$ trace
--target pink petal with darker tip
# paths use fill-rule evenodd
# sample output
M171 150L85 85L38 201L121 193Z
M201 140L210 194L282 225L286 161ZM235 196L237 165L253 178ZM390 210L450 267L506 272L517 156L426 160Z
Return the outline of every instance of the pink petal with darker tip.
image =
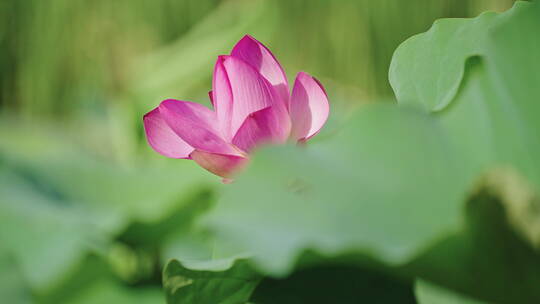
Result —
M215 110L215 108L213 95L213 91L212 90L208 92L208 95L211 103Z
M291 137L297 140L306 140L318 133L327 120L329 113L329 104L326 92L320 83L316 79L304 72L300 72L296 78L291 98L290 111L292 124Z
M148 143L157 152L167 157L176 158L188 158L194 149L193 147L188 144L172 130L161 116L158 107L145 115L143 119L144 127Z
M289 96L289 88L286 75L283 69L275 57L269 49L256 39L249 35L246 35L236 44L231 52L231 56L239 58L243 60L252 66L269 81L276 91L283 102L287 105Z

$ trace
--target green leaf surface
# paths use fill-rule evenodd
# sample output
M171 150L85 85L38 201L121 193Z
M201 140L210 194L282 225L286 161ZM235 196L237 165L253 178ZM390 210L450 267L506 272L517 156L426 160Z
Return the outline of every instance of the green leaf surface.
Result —
M402 44L395 53L390 71L390 79L399 102L403 104L419 103L429 110L440 110L436 115L452 137L454 142L464 150L470 165L477 171L485 171L494 165L509 165L516 168L540 190L540 163L537 156L540 152L540 124L537 118L540 112L540 104L536 101L540 98L539 77L540 62L537 55L540 51L540 37L536 34L540 27L540 5L536 3L517 2L512 9L502 14L487 13L473 19L446 19L438 21L429 31L411 38Z
M456 143L465 153L470 166L483 173L495 166L512 166L540 191L540 161L536 155L540 155L540 122L537 118L540 113L540 105L537 101L540 97L540 91L537 85L540 79L536 71L540 70L540 63L537 59L540 48L540 38L532 29L540 29L540 4L518 3L512 10L501 16L496 25L485 29L486 40L484 54L467 58L466 71L460 90L449 107L436 114ZM524 51L523 45L528 46L527 51Z
M465 62L468 57L485 53L490 31L500 23L510 18L517 22L515 15L530 9L529 3L518 1L513 9L501 14L490 12L482 14L476 18L472 19L457 18L437 20L429 31L412 37L398 47L395 52L390 67L389 80L399 102L418 105L428 110L436 111L445 108L453 99L457 93L463 78L465 69ZM528 30L524 28L522 32Z
M261 279L260 275L254 272L245 260L238 260L230 268L223 271L201 271L191 270L185 267L179 261L173 260L166 265L163 275L163 283L166 293L167 303L172 304L242 304L247 303L253 291Z
M521 213L513 222L534 243L539 243L538 212L533 212L540 189L540 136L540 102L540 79L539 70L540 36L536 34L540 28L540 7L538 3L516 2L514 8L502 14L488 13L474 19L451 19L438 21L428 32L416 36L403 43L395 53L390 71L390 79L400 104L416 103L434 111L453 141L463 152L467 166L479 176L495 168L510 168L510 178L517 176L525 178L517 186L521 191L511 190L506 192L504 203L511 207L510 211L515 218L516 212Z
M283 275L290 272L297 256L307 249L315 249L326 254L333 255L348 251L366 251L389 263L400 263L415 255L419 249L445 231L459 228L460 201L465 190L466 180L459 173L466 172L458 161L459 155L447 141L444 132L435 119L420 111L388 105L374 105L365 108L334 138L303 149L291 146L268 148L257 154L249 170L233 184L224 187L222 200L206 219L206 223L222 238L244 250L253 253L255 262L266 274ZM438 214L446 214L442 219Z

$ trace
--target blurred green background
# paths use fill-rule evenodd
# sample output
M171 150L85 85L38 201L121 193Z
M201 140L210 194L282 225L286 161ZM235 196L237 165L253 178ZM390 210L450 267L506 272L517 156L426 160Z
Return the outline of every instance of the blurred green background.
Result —
M319 0L153 0L92 0L0 0L0 299L8 299L6 303L161 303L161 269L164 261L179 247L189 247L190 218L214 200L213 185L220 180L189 162L166 159L149 149L143 134L142 116L166 97L207 103L207 92L211 86L212 69L217 55L227 53L244 34L251 34L267 45L281 62L291 80L301 69L319 78L328 91L334 111L329 128L349 110L367 102L393 100L393 95L387 80L388 68L393 51L404 39L428 29L435 19L446 17L470 17L487 10L503 11L511 7L512 0L343 0L339 1Z

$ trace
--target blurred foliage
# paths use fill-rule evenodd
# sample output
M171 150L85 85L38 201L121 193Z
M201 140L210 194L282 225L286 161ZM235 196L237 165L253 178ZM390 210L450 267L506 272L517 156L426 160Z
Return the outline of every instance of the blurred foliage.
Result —
M255 253L263 253L254 259L257 269L291 277L263 280L259 287L242 285L240 290L258 303L320 301L333 290L340 290L344 303L359 292L380 302L413 301L411 275L400 278L375 262L341 260L347 266L322 266L333 255L351 249L350 243L360 243L371 255L397 263L408 259L449 227L460 227L460 205L451 204L469 185L456 174L462 166L441 134L441 122L424 113L379 104L355 117L344 134L333 136L353 108L376 100L393 100L387 74L393 52L406 38L427 30L436 19L444 17L472 17L486 10L502 11L512 6L512 0L377 0L297 0L121 0L117 1L99 0L0 0L0 270L0 299L7 303L165 303L165 293L161 291L162 267L170 257L180 258L182 265L167 272L179 271L185 276L206 277L179 293L189 298L193 289L216 288L224 298L237 291L237 282L224 289L211 275L236 269L238 263ZM245 180L224 190L218 179L187 161L168 160L152 152L142 135L142 115L164 98L178 98L206 103L215 56L228 52L233 44L247 32L269 46L290 74L302 69L320 78L328 90L334 111L327 128L321 136L321 147L335 141L346 146L339 160L358 158L359 183L344 183L313 200L312 213L304 213L304 206L291 204L331 178L342 179L324 159L337 158L331 149L292 151L292 146L264 152ZM469 134L469 141L482 141L481 147L503 152L484 161L515 162L521 173L537 187L537 168L529 166L534 150L528 151L531 134L513 138L515 129L531 129L538 106L530 105L523 117L500 125L519 152L506 151L497 143L485 143L481 136L456 123L454 134ZM249 252L232 245L247 240L221 241L204 225L194 225L194 219L207 211L222 194L225 200L237 200L213 209L215 224L245 218L238 228L256 236ZM278 191L246 208L256 190L269 191L246 179L261 174L265 178L280 178L280 168L312 172L313 185L297 178L285 186L290 192ZM523 77L534 92L504 92L524 101L522 94L538 94L534 73L524 68L521 74L501 80L513 88ZM355 203L327 205L323 199L347 192L353 190L345 198L361 195L372 198L363 207ZM506 57L517 51L509 46L525 44L515 29L507 27L514 39L491 56ZM313 260L287 247L297 241L323 252ZM423 276L446 287L470 294L466 285L452 284L427 271ZM533 43L522 47L517 64L531 68L525 58L539 46ZM410 180L408 174L420 160L430 167L417 169L419 180ZM311 286L328 286L319 293L305 294L305 283ZM521 227L525 235L536 236L535 224ZM328 284L329 277L341 277L351 284ZM384 139L401 134L389 151ZM500 65L504 75L514 75L511 65ZM384 295L379 288L395 289L395 297ZM360 130L367 130L353 143L346 142ZM254 186L247 192L232 192L250 183ZM400 199L411 203L390 211ZM401 160L393 159L396 145L400 146ZM421 183L430 184L425 192L415 192ZM272 292L289 288L279 299ZM306 168L304 157L318 165ZM259 279L248 266L240 269ZM473 111L497 113L481 107ZM426 60L426 69L437 66ZM456 108L455 113L473 110ZM450 180L454 189L441 181ZM357 228L358 235L346 233ZM493 263L506 263L505 257ZM452 163L454 170L443 170ZM297 231L300 222L307 225ZM358 269L346 269L353 263ZM457 62L452 68L462 69Z
M389 0L331 1L322 0L280 1L157 0L150 2L142 0L105 1L57 0L44 2L37 0L20 1L2 0L4 30L1 36L1 59L2 109L10 109L31 117L50 116L66 118L76 114L100 112L103 107L118 104L129 107L133 99L132 92L152 84L155 94L143 101L144 111L169 92L159 91L160 87L172 82L176 88L170 94L188 99L203 98L209 85L211 68L216 54L224 53L245 33L251 33L271 47L287 69L293 71L304 69L323 79L328 79L353 102L360 102L391 94L387 79L387 69L393 52L400 42L414 34L427 30L434 20L441 17L463 17L472 16L489 9L502 10L510 7L512 1L502 0L457 1L453 0L430 1L426 0L402 1ZM189 85L174 80L184 74L191 79ZM168 66L175 70L172 74L160 75L160 71ZM151 67L145 68L146 59L151 60Z

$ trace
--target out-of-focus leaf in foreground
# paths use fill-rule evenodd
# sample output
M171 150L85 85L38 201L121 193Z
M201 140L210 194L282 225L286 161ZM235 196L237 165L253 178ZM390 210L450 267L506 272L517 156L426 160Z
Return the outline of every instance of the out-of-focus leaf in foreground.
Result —
M352 251L365 251L391 263L400 263L417 254L417 249L449 227L459 228L459 205L451 203L461 199L464 182L455 176L460 165L435 120L424 113L409 109L402 109L388 105L377 105L363 110L347 129L334 139L303 149L294 146L274 147L261 151L248 171L233 184L223 187L223 199L206 219L221 242L253 254L253 260L263 273L281 276L291 272L298 256L306 249L314 249L326 255L336 255ZM397 135L391 145L380 138ZM431 216L440 212L448 215L444 220ZM409 205L395 205L396 200L407 201ZM418 162L427 162L427 166L415 167ZM415 172L414 178L408 178L407 172ZM448 164L455 170L444 170ZM357 141L348 141L352 137L357 137ZM448 181L452 181L452 187L448 187ZM367 130L360 134L356 130Z
M403 109L389 105L374 105L363 109L338 136L325 142L302 149L294 146L274 147L261 151L254 160L250 169L233 184L225 189L220 203L210 212L208 223L219 235L254 255L254 260L264 272L280 276L291 271L297 257L306 249L315 249L327 255L335 255L347 251L366 251L390 263L400 263L415 255L422 246L450 227L459 228L459 202L464 191L464 180L459 178L460 165L458 154L447 141L443 130L432 117L412 109ZM433 214L446 214L443 220Z
M153 168L136 165L122 165L109 160L99 158L67 140L62 132L44 125L39 128L20 123L7 125L11 121L5 120L0 129L0 245L13 263L11 295L40 303L159 303L165 299L156 281L160 276L160 248L173 237L187 237L192 220L213 200L209 174L185 162L168 162L158 159L153 160ZM97 266L91 260L98 260Z
M14 262L19 265L26 278L35 289L44 289L53 284L76 263L82 258L85 252L98 246L102 246L105 239L110 233L111 217L73 206L68 202L52 199L33 189L31 185L19 179L14 175L4 171L0 171L0 201L0 238L7 251L13 255Z
M43 129L10 127L1 129L0 154L5 165L0 170L0 238L19 265L34 290L44 291L56 284L88 253L92 252L106 255L109 243L134 221L149 225L160 222L179 210L188 211L191 205L199 202L199 194L209 190L205 181L210 175L187 164L152 169L136 167L125 167L96 158ZM140 235L140 239L156 239L163 236L164 232L153 236ZM190 220L185 218L181 224Z

